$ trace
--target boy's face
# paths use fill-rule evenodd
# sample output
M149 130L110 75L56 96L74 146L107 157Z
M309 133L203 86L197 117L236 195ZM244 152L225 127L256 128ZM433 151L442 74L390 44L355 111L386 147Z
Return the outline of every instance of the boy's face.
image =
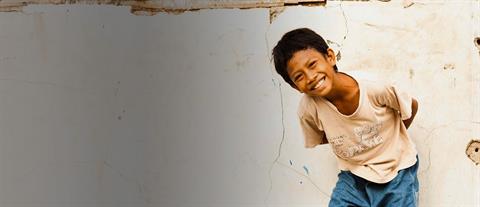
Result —
M287 63L287 68L289 77L295 84L297 90L311 96L318 96L325 97L332 89L335 72L333 67L336 63L335 55L332 49L328 49L326 56L315 49L311 48L295 52L292 57Z

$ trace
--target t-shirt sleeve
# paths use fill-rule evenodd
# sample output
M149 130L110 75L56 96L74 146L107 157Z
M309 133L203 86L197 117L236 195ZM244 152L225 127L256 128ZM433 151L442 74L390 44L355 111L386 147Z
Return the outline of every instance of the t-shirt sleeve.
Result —
M389 107L397 111L400 115L402 120L405 120L410 118L412 113L412 97L407 93L403 90L401 89L397 86L390 84L388 84L384 86L383 94L380 95L380 102L388 107Z
M305 143L305 148L312 148L318 145L324 144L328 144L328 140L326 138L325 134L321 125L316 123L314 118L307 112L300 110L298 114L300 121L300 125L302 129L304 137Z

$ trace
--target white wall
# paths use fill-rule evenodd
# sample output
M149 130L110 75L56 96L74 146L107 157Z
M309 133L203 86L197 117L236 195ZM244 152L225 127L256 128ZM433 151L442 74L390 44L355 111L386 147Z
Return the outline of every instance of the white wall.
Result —
M420 206L480 206L480 170L467 157L464 152L469 140L479 137L480 53L473 43L473 38L480 35L480 2L426 2L403 8L401 2L387 2L329 2L326 7L289 7L269 24L269 9L231 10L204 10L177 15L161 13L154 16L133 16L127 7L67 5L63 6L27 6L23 12L0 13L0 167L0 206L10 207L161 206L196 206L326 206L338 172L333 154L327 145L310 150L304 149L295 109L301 96L286 84L275 72L269 58L271 50L283 33L298 27L310 27L337 44L331 46L342 55L338 66L341 71L366 71L396 82L406 88L419 100L420 110L410 130L420 154Z

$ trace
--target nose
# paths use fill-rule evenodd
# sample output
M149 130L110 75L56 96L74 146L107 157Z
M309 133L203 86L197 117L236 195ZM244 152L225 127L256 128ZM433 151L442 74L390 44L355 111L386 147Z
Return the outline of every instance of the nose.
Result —
M315 72L311 71L307 71L306 74L306 76L308 84L310 84L316 80L316 78L317 74Z

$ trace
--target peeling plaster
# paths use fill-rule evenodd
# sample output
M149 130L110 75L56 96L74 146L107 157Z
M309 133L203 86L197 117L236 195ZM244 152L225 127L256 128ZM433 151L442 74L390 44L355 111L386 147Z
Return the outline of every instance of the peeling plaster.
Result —
M455 68L455 64L451 63L447 63L449 64L445 64L443 68L445 70L454 70Z
M407 8L413 5L414 4L413 0L404 0L403 3L403 7L406 8Z
M196 11L204 9L241 9L264 8L275 8L289 6L295 6L299 5L306 6L323 6L326 4L326 0L272 0L268 1L254 0L246 0L244 1L234 0L216 1L212 0L206 1L184 0L104 0L4 0L0 0L0 12L21 12L24 7L30 5L46 5L51 4L55 5L70 4L90 4L105 5L130 6L132 15L143 15L150 16L162 12L177 14L183 13L187 11Z
M23 7L27 5L26 3L4 3L0 1L0 12L21 12Z
M269 16L270 24L273 23L273 22L277 16L285 10L285 7L271 7L270 10L269 14L270 14Z
M471 160L477 165L480 163L480 140L471 140L467 146L466 151L467 157Z

